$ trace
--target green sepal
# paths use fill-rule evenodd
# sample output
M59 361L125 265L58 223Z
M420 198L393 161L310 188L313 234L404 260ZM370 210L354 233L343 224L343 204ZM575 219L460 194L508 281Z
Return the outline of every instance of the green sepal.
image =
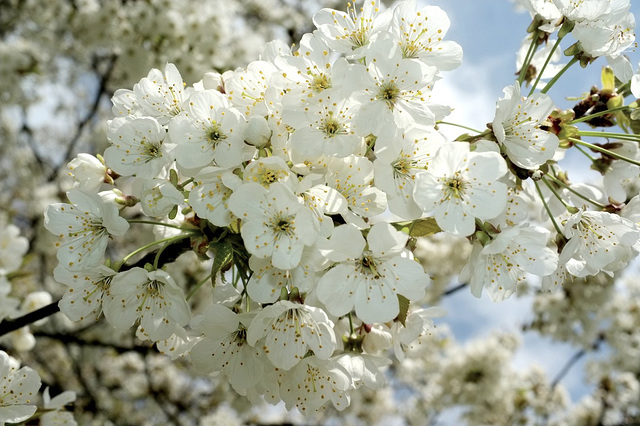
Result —
M410 302L409 299L399 294L397 295L399 302L399 313L395 320L395 321L399 322L404 326L406 327L406 321L409 309Z
M421 219L414 221L409 227L409 235L412 237L419 237L431 235L438 233L442 231L440 227L438 226L434 217L428 217L430 218Z

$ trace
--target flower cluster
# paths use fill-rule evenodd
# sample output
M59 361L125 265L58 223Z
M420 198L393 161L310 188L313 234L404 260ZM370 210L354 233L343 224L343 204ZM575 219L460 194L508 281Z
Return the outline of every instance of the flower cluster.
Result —
M79 157L69 166L78 186L67 193L70 202L51 205L45 213L45 227L60 238L55 279L69 287L59 307L72 321L103 316L116 328L127 329L136 324L138 337L175 356L188 354L198 371L223 373L237 393L309 412L332 405L340 411L348 406L352 389L381 387L387 349L402 360L405 348L433 327L432 318L441 312L421 306L431 279L412 255L416 237L439 233L468 239L472 252L460 275L478 298L485 290L494 301L508 298L528 275L537 276L545 289L555 289L568 279L618 271L639 253L638 201L628 201L617 187L615 207L590 198L573 189L555 161L572 145L596 146L581 140L572 118L558 111L546 90L523 97L519 82L505 88L488 130L448 141L437 129L452 108L437 104L430 95L442 72L456 68L462 60L461 46L444 39L450 23L441 8L428 6L418 11L411 0L385 11L377 1L367 1L360 10L321 10L314 16L315 32L303 36L297 52L280 42L268 43L259 59L243 69L207 74L194 86L186 86L177 67L169 62L163 70L153 69L132 88L115 91L107 136L111 144L101 158ZM181 288L163 266L188 249L196 252L203 261L212 257L210 275L189 289ZM121 258L107 250L110 238L125 236L133 223L150 223L170 229L160 238ZM587 54L600 52L579 30L591 21L558 1L558 12L570 23ZM219 291L205 310L192 317L189 301L210 278ZM527 210L524 198L535 198L554 227L554 238ZM628 9L611 7L596 14L607 26ZM561 191L571 191L590 201L597 211L574 202ZM135 256L158 245L158 249L134 263ZM605 53L615 59L620 51L613 47ZM523 68L533 60L533 52L523 60ZM600 147L609 156L615 151Z

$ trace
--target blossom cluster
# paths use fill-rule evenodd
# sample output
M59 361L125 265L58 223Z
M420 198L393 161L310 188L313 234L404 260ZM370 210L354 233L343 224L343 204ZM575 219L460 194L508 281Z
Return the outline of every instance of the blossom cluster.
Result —
M169 62L163 70L153 69L131 89L117 89L112 99L115 118L108 123L109 146L101 158L81 154L68 165L77 186L66 194L70 202L48 206L44 226L59 238L55 279L69 287L59 306L71 321L104 318L117 329L137 328L137 336L173 356L187 355L202 373L221 372L239 394L307 412L324 408L330 401L338 411L348 406L352 389L382 387L388 350L401 360L406 347L433 328L432 318L442 312L422 306L431 279L412 254L416 238L434 233L467 238L472 249L460 277L479 298L484 291L495 301L510 297L527 276L538 276L544 290L554 290L571 278L619 271L639 252L638 197L613 184L597 196L573 189L557 163L565 150L583 142L571 118L557 110L546 90L522 97L520 81L506 87L487 131L448 140L438 129L452 108L435 103L430 94L442 73L456 68L463 60L460 45L445 39L450 22L442 9L430 5L418 10L412 0L386 10L376 1L367 1L360 10L338 11L324 8L312 18L317 30L303 36L296 51L281 42L269 42L258 60L233 71L207 73L194 86L186 86L178 68ZM610 9L580 15L557 0L558 12L571 26L585 54L617 58L626 41L607 50L579 31L600 19L628 16L628 1L611 2ZM194 250L203 261L211 259L211 274L190 289L182 288L162 266L185 250ZM108 251L109 239L125 236L136 222L165 227L162 237L121 258ZM604 180L615 173L629 174L628 154L610 155L626 145L609 147ZM209 279L217 291L207 308L193 315L189 301ZM532 215L525 200L534 200L552 224L554 234ZM134 264L135 256L156 246L158 250ZM618 41L618 26L609 33ZM523 67L533 59L532 53L523 60ZM601 45L613 42L602 35Z

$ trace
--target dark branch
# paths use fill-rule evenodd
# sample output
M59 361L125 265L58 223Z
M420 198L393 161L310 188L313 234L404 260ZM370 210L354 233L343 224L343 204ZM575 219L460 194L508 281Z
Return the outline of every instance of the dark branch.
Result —
M59 300L55 302L17 318L11 319L6 319L0 322L0 337L47 317L52 315L60 311L58 304Z
M112 349L119 353L136 352L145 355L152 351L152 347L148 346L121 346L116 344L95 340L85 340L74 335L57 333L52 333L37 332L33 333L35 337L41 337L55 340L66 345L71 344L76 344L80 346L87 346L102 347Z
M604 339L604 336L600 335L590 348L586 349L585 348L581 349L577 352L567 361L563 367L551 382L551 389L555 388L571 369L589 350L597 350Z
M70 160L74 150L82 135L84 129L97 114L102 96L107 90L107 85L110 78L116 62L117 56L114 54L108 58L108 63L106 71L101 75L100 80L99 87L90 110L83 120L79 122L75 133L69 144L61 162L57 165L54 168L48 176L46 181L52 181L57 176L58 170Z
M448 296L466 287L468 285L465 283L461 283L463 284L458 284L458 285L451 288L443 292L442 296Z

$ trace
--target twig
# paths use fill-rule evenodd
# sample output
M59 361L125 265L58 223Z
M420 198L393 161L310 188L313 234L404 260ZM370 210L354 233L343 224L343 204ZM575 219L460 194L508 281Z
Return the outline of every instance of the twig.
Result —
M604 335L600 335L592 345L589 349L581 349L572 356L565 364L558 374L554 378L551 383L551 389L554 389L576 363L585 355L586 355L588 350L597 350L604 339Z
M52 315L60 311L58 304L59 300L55 302L17 318L11 319L6 319L0 322L0 337L42 319Z
M442 296L448 296L458 291L467 286L466 282L461 284L458 284L458 285L451 288L443 292Z
M107 69L101 76L98 90L94 99L90 110L83 120L79 122L75 133L69 144L61 162L56 165L47 177L47 181L53 181L58 174L58 170L70 160L74 150L79 141L84 129L97 114L101 99L103 94L106 93L106 87L114 68L117 57L114 53L109 58Z
M55 340L66 345L69 344L75 344L81 346L87 346L102 347L112 349L120 354L130 352L136 352L145 355L153 351L151 346L133 346L129 347L101 341L97 340L85 340L74 335L57 333L34 332L33 335L38 338L42 337Z

